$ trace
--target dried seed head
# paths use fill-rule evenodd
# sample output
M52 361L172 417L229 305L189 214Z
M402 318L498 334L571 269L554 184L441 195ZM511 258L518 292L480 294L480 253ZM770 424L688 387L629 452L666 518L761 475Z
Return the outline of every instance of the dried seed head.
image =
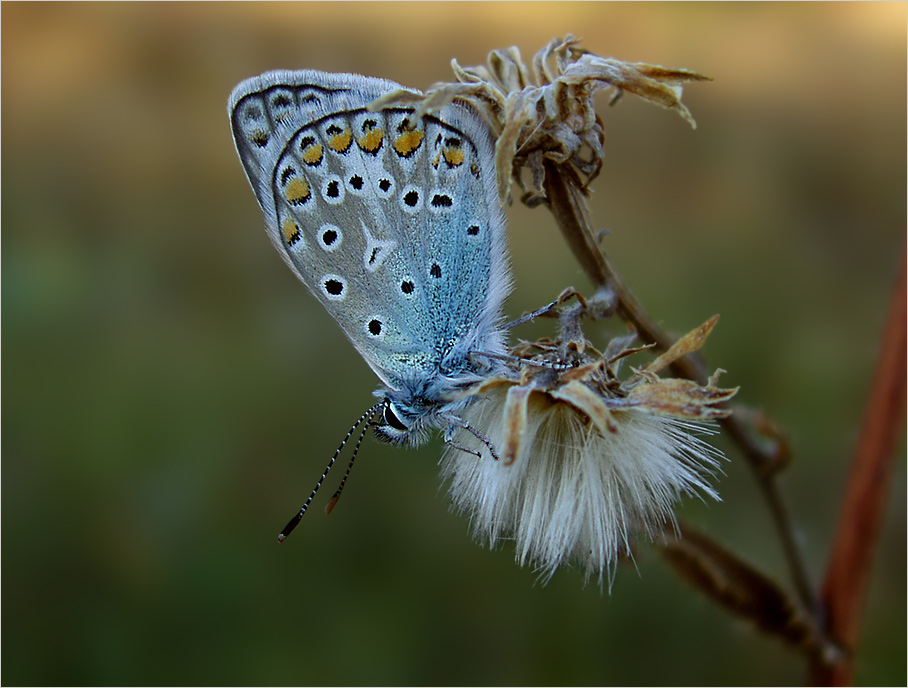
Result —
M642 349L631 349L628 337L612 340L605 357L587 342L543 340L519 345L511 353L521 358L513 363L510 374L486 380L466 393L477 399L462 412L463 418L500 450L501 460L494 461L477 446L478 456L449 448L442 458L443 475L450 481L449 490L454 506L470 515L474 536L493 547L506 539L516 541L516 559L522 564L535 564L545 580L560 566L572 562L584 570L586 576L611 577L618 559L629 554L633 537L654 537L667 525L673 524L673 504L684 494L694 493L719 498L708 482L723 455L700 438L718 432L707 422L730 412L717 406L738 391L715 387L715 377L705 386L684 380L658 378L655 365L667 361L668 353L622 382L617 375L623 358ZM682 338L670 352L680 355L700 348L715 319ZM535 364L568 359L571 367L546 367ZM473 448L468 435L463 432L456 442Z
M410 91L393 92L372 103L370 109L377 110L390 105L419 104L414 120L456 100L467 102L484 116L497 136L496 165L500 198L505 202L511 177L525 190L524 201L531 205L543 199L544 158L556 162L562 174L575 180L579 188L585 189L598 174L602 166L604 134L603 126L594 109L593 95L604 88L616 88L613 103L624 90L658 105L676 111L695 128L695 121L681 100L683 82L711 80L698 72L600 57L578 47L578 40L569 35L563 39L555 39L534 57L531 76L516 47L490 53L487 67L462 68L453 60L452 67L458 82L434 84L423 97ZM523 182L521 173L525 166L531 171L529 189Z

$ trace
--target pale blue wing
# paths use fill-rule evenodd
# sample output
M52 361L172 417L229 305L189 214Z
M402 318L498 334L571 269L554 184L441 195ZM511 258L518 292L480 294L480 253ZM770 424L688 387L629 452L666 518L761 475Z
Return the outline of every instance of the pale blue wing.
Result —
M355 347L386 385L394 389L441 374L456 376L468 350L501 352L503 348L499 316L508 285L504 221L498 202L493 166L493 149L485 124L466 106L450 106L409 129L405 107L370 114L364 107L384 93L401 88L392 82L358 76L303 72L272 72L239 84L230 98L231 123L239 156L266 217L267 230L275 246L301 280L335 318Z

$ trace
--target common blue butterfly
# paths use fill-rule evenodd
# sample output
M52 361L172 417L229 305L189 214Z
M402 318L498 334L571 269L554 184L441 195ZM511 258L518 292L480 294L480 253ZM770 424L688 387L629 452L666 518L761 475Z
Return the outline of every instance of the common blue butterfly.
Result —
M333 317L383 384L375 393L380 400L363 418L381 417L372 424L378 437L394 444L421 445L431 429L442 429L449 444L457 431L467 430L483 441L494 456L494 447L457 414L471 401L460 393L503 367L499 357L506 353L502 306L510 287L505 231L493 164L494 146L488 127L477 112L465 104L453 103L413 122L413 107L392 107L371 113L366 105L401 86L390 81L350 74L332 74L309 70L269 72L240 83L230 96L228 110L237 152L265 217L267 233L287 264Z

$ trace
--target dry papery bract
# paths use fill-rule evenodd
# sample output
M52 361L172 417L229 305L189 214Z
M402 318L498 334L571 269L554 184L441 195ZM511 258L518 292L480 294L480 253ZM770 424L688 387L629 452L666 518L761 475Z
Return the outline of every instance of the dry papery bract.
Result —
M418 105L413 121L456 100L466 101L484 116L497 138L495 158L499 194L503 202L507 198L510 179L514 178L525 192L524 201L531 205L543 200L544 159L558 163L561 173L575 180L578 187L585 189L598 174L602 166L604 134L603 125L594 108L594 94L601 89L612 87L616 89L613 102L624 90L676 112L695 127L695 121L681 101L682 86L685 82L711 80L698 72L600 57L578 47L579 40L569 35L563 39L555 39L535 55L530 71L524 64L516 47L490 53L487 67L462 68L454 59L452 65L458 83L436 83L423 95L405 90L393 91L369 105L372 111L395 105ZM526 167L530 172L529 187L522 178L521 172Z

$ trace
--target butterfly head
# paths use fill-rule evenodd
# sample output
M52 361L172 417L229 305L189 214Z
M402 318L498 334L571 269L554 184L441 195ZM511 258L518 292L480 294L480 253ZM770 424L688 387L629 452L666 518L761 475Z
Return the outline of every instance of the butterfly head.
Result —
M419 446L428 439L428 430L433 426L430 420L433 414L432 405L428 404L423 400L402 399L396 398L384 391L384 404L379 416L372 424L376 437L382 441L395 445Z

